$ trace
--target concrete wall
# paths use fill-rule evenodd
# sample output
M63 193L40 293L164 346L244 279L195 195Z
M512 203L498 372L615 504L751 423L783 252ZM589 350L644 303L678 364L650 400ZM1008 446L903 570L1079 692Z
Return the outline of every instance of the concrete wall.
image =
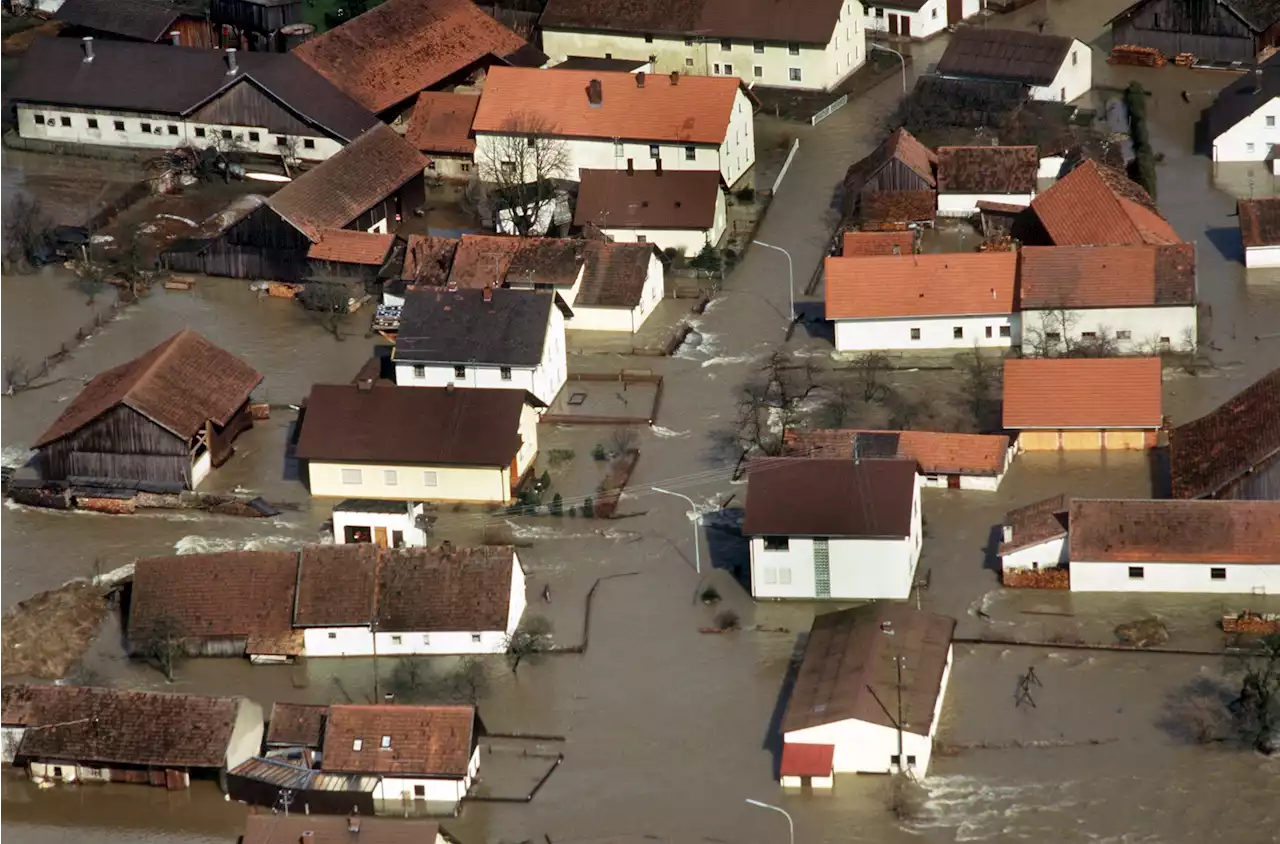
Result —
M1212 160L1224 162L1263 162L1269 158L1272 146L1280 142L1280 97L1273 97L1269 100L1261 103L1256 110L1213 140Z
M1070 566L1071 590L1083 592L1158 592L1233 594L1280 594L1280 548L1273 564L1186 563L1151 562L1135 563L1101 563L1073 559ZM1142 578L1129 578L1130 567L1141 568ZM1211 575L1213 569L1225 570L1225 578L1214 579Z
M1001 556L1002 569L1022 569L1049 568L1065 564L1068 559L1066 536L1063 536L1027 547Z
M644 286L642 290L640 303L635 308L615 307L592 307L580 306L574 309L574 318L568 323L569 328L579 330L637 332L662 299L664 292L664 271L662 262L657 255L652 255Z
M1079 342L1086 331L1114 336L1119 351L1123 354L1147 351L1150 345L1158 352L1164 338L1168 339L1168 348L1183 350L1187 336L1194 342L1197 335L1197 309L1195 305L1176 306L1078 309L1066 312L1072 341ZM1033 336L1047 327L1060 332L1058 312L1050 310L1023 310L1020 322L1022 346L1030 348Z
M720 191L717 197L714 220L710 229L652 229L630 228L604 228L603 232L617 242L636 242L641 241L654 244L661 250L672 248L689 257L695 256L709 241L713 246L718 245L724 233L726 225L726 212L724 192Z
M936 349L971 349L976 345L982 348L1009 348L1022 333L1017 313L980 316L937 316L858 320L852 319L835 320L835 345L837 352L897 349L921 350ZM956 338L953 333L957 327L962 329L962 337ZM912 329L919 329L919 339L912 339ZM1001 336L1001 327L1008 328L1008 336Z
M1280 266L1280 245L1276 246L1253 247L1245 249L1245 264L1247 268L1263 268Z
M1008 205L1029 206L1035 194L976 194L954 193L938 193L938 216L959 217L971 216L978 213L977 202L982 201L1003 203Z
M1067 56L1051 84L1047 86L1031 88L1031 98L1036 100L1055 101L1070 103L1089 92L1092 86L1092 58L1089 46L1078 40L1074 40Z
M370 528L381 527L386 529L389 544L392 544L392 532L399 531L402 535L405 547L423 547L427 545L427 536L426 531L416 526L416 517L424 511L421 503L406 502L406 510L401 513L348 512L335 510L333 516L334 544L346 544L345 535L347 527L359 527Z
M510 467L469 467L418 465L331 463L311 460L308 467L311 495L321 497L359 498L416 501L461 501L506 503L510 501ZM358 482L344 482L343 470L354 469L360 472ZM395 472L395 483L388 483L390 477L387 472Z

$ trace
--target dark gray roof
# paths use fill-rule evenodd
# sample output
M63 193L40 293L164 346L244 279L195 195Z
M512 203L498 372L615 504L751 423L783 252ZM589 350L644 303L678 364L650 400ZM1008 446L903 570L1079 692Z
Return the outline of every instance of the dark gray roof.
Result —
M1259 71L1245 74L1220 91L1214 102L1204 113L1206 135L1210 142L1280 94L1280 62L1273 56L1261 65Z
M184 14L182 9L170 3L150 2L146 0L65 0L56 13L54 18L75 26L147 42L156 42L167 35L175 19Z
M1039 34L1017 30L962 26L952 36L949 44L937 66L938 74L999 80L1011 80L1035 86L1051 84L1071 48L1073 39L1064 36Z
M93 42L94 60L85 62L81 41L65 38L43 38L34 40L20 67L19 76L6 93L11 101L187 115L231 86L247 82L258 87L301 120L343 140L351 140L377 122L374 116L292 54L241 51L236 54L239 71L229 76L225 55L218 51L147 43L98 39Z
M568 56L565 61L553 66L552 69L573 70L592 70L632 72L648 63L646 59L634 59L604 58L585 56Z
M1231 10L1255 32L1262 32L1280 21L1280 0L1218 0L1225 6Z
M491 301L485 302L483 289L444 290L436 289L408 289L394 354L395 360L406 362L535 366L541 358L555 297L549 293L498 288L489 290Z
M848 537L905 537L910 535L916 483L916 461L900 459L765 458L749 465L746 511L742 531L747 536L766 535Z

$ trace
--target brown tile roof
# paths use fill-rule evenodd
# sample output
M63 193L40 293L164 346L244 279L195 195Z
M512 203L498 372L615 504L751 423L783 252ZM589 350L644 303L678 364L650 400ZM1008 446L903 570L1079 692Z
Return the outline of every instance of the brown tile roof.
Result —
M1160 305L1189 305L1195 303L1195 257L1193 244L1181 244L1174 246L1081 246L1023 247L1020 251L1021 309L1138 307Z
M656 258L654 245L639 243L617 243L591 240L585 247L586 261L582 285L574 305L589 307L616 307L635 308L640 304L645 282L651 265Z
M865 224L905 223L931 221L935 218L937 206L936 192L932 190L917 190L905 191L887 190L875 192L863 197L859 207L859 219Z
M454 256L460 242L456 239L421 235L408 235L404 262L400 278L406 281L427 286L443 286L447 283Z
M314 242L318 240L322 229L344 227L380 201L391 195L413 178L422 174L427 160L409 143L389 126L380 123L334 155L283 187L266 201L272 208Z
M339 844L434 844L440 831L437 823L423 819L358 816L359 832L354 834L348 830L349 818L343 815L295 814L287 816L273 813L249 814L246 818L244 833L239 844Z
M826 45L830 41L840 14L841 4L836 0L797 0L783 5L771 0L651 0L642 4L624 0L549 0L539 21L541 28L649 34L687 35L720 38L762 39Z
M416 548L383 552L379 576L379 630L389 632L452 632L505 631L509 625L513 570L517 564L513 547L434 548Z
M1069 534L1071 565L1093 562L1183 562L1280 564L1280 501L1250 501L1122 500L1075 500L1071 503Z
M1012 530L1012 538L1006 542L1002 542L999 552L1002 556L1061 536L1067 536L1067 517L1070 501L1064 493L1011 510L1005 515L1004 526Z
M937 160L936 155L904 128L900 127L892 133L874 150L862 159L850 166L843 181L846 192L857 193L869 179L891 160L897 159L918 175L930 186L936 186L934 170Z
M962 434L927 431L896 431L861 429L790 429L784 434L787 456L852 459L856 437L860 456L869 458L900 457L915 461L923 474L943 474L998 475L1004 471L1010 439L1007 435Z
M461 778L466 776L475 736L476 710L471 706L332 705L326 726L321 769L326 772L359 773L376 773L390 776L421 775ZM380 747L384 736L390 736L390 747ZM360 740L360 750L355 749L355 740Z
M320 239L310 247L307 257L311 260L377 266L382 265L395 239L393 235L333 228L325 228L318 231Z
M272 708L264 741L268 745L283 745L320 749L324 725L329 706L280 702L275 702Z
M221 768L224 764L241 704L241 698L119 690L99 687L8 685L3 687L3 724L29 727L17 751L23 757L180 768L189 767Z
M906 460L869 459L860 461L813 458L770 458L753 462L749 468L746 512L742 532L749 535L846 536L867 537L905 537L909 535L916 483L915 462Z
M475 152L475 141L470 136L471 124L479 104L479 96L474 94L435 92L422 92L418 96L406 129L406 139L422 152L427 153L469 155Z
M1034 199L1031 206L1055 245L1153 245L1182 243L1181 239L1166 220L1158 214L1153 202L1143 189L1118 170L1087 160Z
M711 229L715 222L717 203L720 194L720 177L717 171L642 171L580 169L580 186L574 220L575 225L596 224L603 229L618 228L666 229Z
M527 394L517 390L464 389L376 386L366 392L354 385L314 385L308 398L296 452L298 459L335 462L508 467L521 447L519 424Z
M325 626L368 625L375 615L376 570L379 557L378 546L368 543L350 543L339 545L312 545L303 549L300 559L297 580L297 595L292 622L298 627Z
M298 557L294 552L237 551L220 553L142 558L136 561L129 625L130 638L139 643L151 628L165 627L186 638L240 637L255 633L279 634L290 630Z
M389 0L336 28L303 43L292 52L372 112L381 112L431 87L488 56L504 57L525 47L527 42L467 0Z
M799 671L781 723L784 734L851 719L896 728L884 705L896 709L901 691L902 730L917 735L929 735L956 624L952 618L916 610L898 602L877 601L860 607L818 615L813 622ZM902 657L900 684L896 657Z
M185 440L192 438L209 420L224 426L244 403L264 377L235 356L213 344L196 332L185 329L137 358L101 373L92 379L34 444L38 448L73 433L118 405L129 407Z
M1074 40L1065 36L1038 34L1025 31L990 27L960 26L952 35L946 50L937 65L937 72L943 76L961 76L997 80L1010 80L1033 86L1049 85L1066 59ZM1086 51L1085 61L1090 60Z
M944 146L937 149L937 185L939 192L975 194L1030 194L1036 191L1039 162L1038 148L1034 146Z
M842 240L842 257L889 255L908 255L913 253L915 244L915 233L911 231L885 232L869 232L845 231Z
M724 141L741 82L737 77L680 76L676 85L665 76L649 76L643 88L637 85L637 76L626 72L557 71L553 73L530 68L494 67L489 73L473 125L473 131L494 133L517 132L531 120L542 134L555 137L626 139L696 145L719 145ZM603 100L599 108L589 105L586 88L593 79L602 83Z
M917 316L1008 314L1013 313L1017 262L1017 254L1006 252L987 252L858 257L829 257L825 259L826 318L831 319L866 319Z
M526 238L514 236L464 234L455 251L448 281L460 289L477 289L496 284L512 284L543 283L569 288L575 284L584 263L585 241L563 238Z
M1210 413L1172 429L1169 438L1173 497L1187 499L1216 495L1231 483L1280 453L1280 367L1236 395Z
M1242 200L1238 202L1239 225L1243 244L1246 248L1253 247L1280 245L1280 197L1269 197L1260 199Z
M1158 429L1162 423L1162 369L1159 357L1133 357L1129 358L1011 359L1004 363L1004 427L1008 429L1127 428Z

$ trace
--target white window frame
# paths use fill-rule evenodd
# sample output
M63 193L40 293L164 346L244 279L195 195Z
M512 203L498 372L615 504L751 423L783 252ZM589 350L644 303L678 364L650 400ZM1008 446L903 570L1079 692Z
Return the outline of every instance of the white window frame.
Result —
M422 482L424 487L429 487L434 488L439 486L439 482L438 471L434 470L424 470L422 474Z
M383 472L383 479L384 485L391 486L398 486L398 471L394 469L385 469Z
M358 468L345 467L340 470L341 478L342 485L361 485L363 481L362 469Z

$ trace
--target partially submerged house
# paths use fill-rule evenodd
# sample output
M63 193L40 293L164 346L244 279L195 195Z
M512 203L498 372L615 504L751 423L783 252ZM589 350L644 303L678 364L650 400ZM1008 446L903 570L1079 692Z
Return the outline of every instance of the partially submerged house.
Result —
M1038 148L1034 146L941 146L936 151L937 164L938 215L957 217L978 214L980 202L1027 207L1035 196L1039 166Z
M937 75L947 78L1015 82L1028 88L1031 99L1070 103L1085 95L1092 87L1092 55L1088 45L1079 40L1063 36L991 27L961 26L952 34L946 50L937 65Z
M1162 365L1159 357L1106 358L1009 359L1005 361L1003 418L1005 428L1018 433L1017 446L1020 451L1069 450L1147 449L1154 447L1163 423L1162 406Z
M996 491L1015 453L1008 435L961 434L930 431L807 428L788 430L783 438L786 456L832 459L899 458L914 461L926 487Z
M758 461L749 467L746 510L742 533L750 539L751 587L753 598L845 600L885 598L906 599L912 591L921 545L920 485L915 461L895 459L772 458Z
M263 746L268 754L276 750L307 749L318 752L322 746L324 724L328 711L327 705L289 703L277 701L273 705L268 719Z
M176 790L188 788L193 777L216 779L223 787L225 772L258 752L263 734L263 711L257 704L243 697L216 697L66 685L4 685L0 707L4 736L4 757L20 767L36 782L71 783L114 782L144 784Z
M1067 536L1070 501L1064 493L1013 509L1006 514L1001 530L1001 541L998 549L1005 585L1011 585L1020 574L1029 571L1036 572L1064 567L1068 560Z
M64 0L53 17L67 25L58 33L62 37L91 37L205 48L221 46L216 32L210 25L198 5L162 2L158 0Z
M1159 213L1154 202L1144 189L1119 170L1089 159L1083 162L1032 201L1031 207L1050 244L1061 246L1166 245L1181 243L1182 239Z
M1280 63L1270 58L1221 90L1210 107L1203 112L1198 135L1198 152L1209 152L1214 162L1266 162L1275 167L1274 147L1280 140L1276 121L1280 114Z
M424 502L386 499L353 498L345 500L334 506L332 518L335 545L371 543L381 548L421 547L427 544L427 519Z
M1108 21L1111 28L1111 41L1114 46L1139 46L1157 50L1169 59L1184 53L1194 54L1199 63L1214 65L1242 65L1253 61L1280 40L1280 9L1266 0L1139 0Z
M952 348L1009 347L1019 332L1015 301L1017 255L1010 252L985 252L825 258L826 318L835 324L835 349L841 352L893 349L931 350Z
M865 225L877 228L898 226L904 228L910 223L932 222L937 208L935 165L937 156L904 128L899 128L867 156L850 167L843 180L844 214L848 217L856 217Z
M1280 266L1280 198L1270 197L1261 199L1240 200L1237 204L1239 224L1244 255L1244 263L1247 268L1263 268Z
M925 39L977 14L987 6L985 0L870 0L865 5L865 24L868 31L906 38Z
M713 171L687 171L637 170L633 167L629 169L580 169L580 186L573 221L575 226L594 225L615 242L649 243L664 251L669 249L686 256L695 256L705 245L718 246L726 228L726 205L718 174Z
M1223 499L1280 500L1280 369L1276 369L1204 416L1171 429L1169 435L1171 482L1171 496L1180 499Z
M363 385L314 385L308 398L296 450L297 459L303 461L312 496L415 501L511 502L537 454L537 416L531 396L523 391Z
M427 157L426 170L429 176L445 179L466 181L471 178L474 164L475 140L469 135L479 102L478 93L423 92L417 96L408 120L405 133L405 138Z
M191 330L183 330L138 358L103 372L90 381L35 443L41 475L47 480L137 488L141 484L178 489L193 489L215 468L231 458L235 437L253 425L248 405L251 394L264 377L238 358Z
M918 778L927 774L952 667L954 619L914 609L901 603L881 601L815 617L796 678L782 718L782 751L779 775L784 787L832 788L834 773L892 774L909 771Z

